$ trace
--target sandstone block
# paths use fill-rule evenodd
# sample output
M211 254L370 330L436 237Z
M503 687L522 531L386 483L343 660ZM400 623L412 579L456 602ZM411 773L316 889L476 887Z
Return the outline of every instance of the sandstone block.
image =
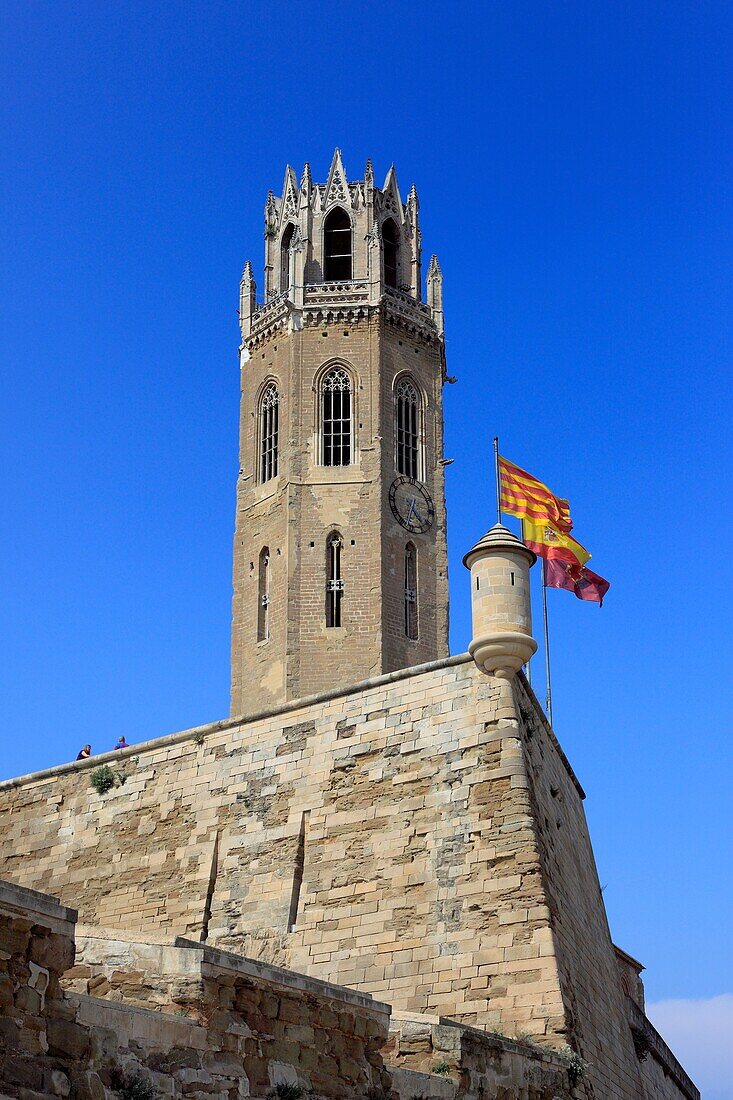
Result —
M35 1060L31 1062L26 1058L19 1055L8 1054L2 1061L3 1083L11 1085L33 1089L42 1089L43 1075L42 1070Z
M74 959L74 942L66 936L54 933L48 935L42 937L34 936L31 941L29 953L30 959L39 966L59 974L63 973L73 965Z
M27 986L20 988L15 999L15 1004L17 1009L33 1016L39 1016L42 1006L42 996L35 990Z
M68 1076L61 1070L55 1069L50 1072L47 1084L50 1092L57 1096L64 1097L69 1097L71 1086Z
M71 1021L60 1019L52 1019L48 1021L47 1034L49 1053L59 1055L66 1055L79 1060L87 1054L90 1044L89 1033L85 1028Z
M203 1065L206 1070L213 1074L219 1074L235 1077L242 1072L242 1058L234 1054L221 1051L212 1051L203 1055Z

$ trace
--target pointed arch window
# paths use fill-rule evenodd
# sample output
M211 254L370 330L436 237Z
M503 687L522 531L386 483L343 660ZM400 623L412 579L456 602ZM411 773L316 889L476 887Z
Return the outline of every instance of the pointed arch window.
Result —
M286 292L289 287L289 252L295 228L294 223L289 223L285 229L281 238L280 255L280 292Z
M417 572L417 551L415 546L412 542L408 542L405 548L404 563L404 620L405 634L408 639L417 640L418 636Z
M258 642L263 642L268 640L270 636L270 556L269 547L265 546L261 551L259 557L258 580L258 603L257 636Z
M395 388L396 452L395 461L397 473L419 480L421 476L421 401L417 388L409 377L399 379Z
M386 286L398 289L398 258L399 236L397 225L392 218L388 218L382 225L383 254L384 264L384 281Z
M340 207L335 207L327 216L324 223L324 280L329 281L352 280L352 231L350 218L345 210Z
M323 378L321 389L322 417L322 465L327 466L347 466L351 464L353 448L352 443L353 414L352 403L352 384L350 374L342 367L333 367Z
M342 627L342 610L344 590L344 583L341 573L341 561L343 542L341 535L337 532L333 532L327 540L326 551L326 628Z
M279 396L276 383L273 381L268 383L263 391L260 402L260 483L264 483L277 476L278 472L279 452Z

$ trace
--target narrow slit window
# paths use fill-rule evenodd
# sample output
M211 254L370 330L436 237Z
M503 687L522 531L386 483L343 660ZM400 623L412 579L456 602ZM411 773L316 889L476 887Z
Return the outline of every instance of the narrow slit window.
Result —
M258 642L268 641L270 634L270 553L268 547L263 547L259 556L258 591L258 613L257 638Z
M327 466L349 466L352 460L352 393L351 378L344 368L333 368L325 377L322 384L322 465Z
M277 385L270 381L263 392L260 404L260 482L264 483L277 476L278 472L279 397Z
M284 232L281 239L280 262L280 292L286 292L289 287L289 252L295 227L293 223L289 223Z
M396 388L396 468L398 473L418 480L420 479L420 458L421 414L420 401L417 389L409 378L403 378L398 381Z
M329 281L347 281L352 279L352 235L351 222L348 214L342 207L336 207L327 215L324 225L324 280Z
M405 634L408 639L417 640L418 636L417 572L417 553L415 545L411 542L405 547L404 566L404 612Z
M326 564L326 627L331 628L341 627L342 619L344 584L341 573L341 557L343 541L339 533L333 533L327 541Z
M386 286L398 289L398 250L399 236L397 226L393 219L389 218L382 224L382 232L384 267L384 281Z

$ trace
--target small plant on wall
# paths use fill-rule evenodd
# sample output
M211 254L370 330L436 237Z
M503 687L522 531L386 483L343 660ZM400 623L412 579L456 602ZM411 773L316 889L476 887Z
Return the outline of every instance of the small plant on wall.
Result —
M104 765L94 771L91 777L91 783L99 795L102 795L115 786L114 774L110 766Z
M155 1100L157 1093L151 1082L140 1073L130 1074L125 1074L118 1070L113 1070L111 1083L112 1089L116 1092L125 1100Z
M297 1083L287 1082L278 1082L268 1095L273 1100L300 1100L304 1096L306 1091L303 1086Z
M573 1087L577 1084L585 1077L588 1067L579 1054L567 1045L560 1048L555 1052L565 1064L568 1071L571 1087Z
M645 1060L649 1053L650 1047L648 1038L640 1028L632 1027L632 1035L636 1056L640 1062Z
M108 765L103 765L94 771L91 776L91 784L99 795L103 795L115 786L121 786L125 783L127 776L125 772L119 772L115 773Z

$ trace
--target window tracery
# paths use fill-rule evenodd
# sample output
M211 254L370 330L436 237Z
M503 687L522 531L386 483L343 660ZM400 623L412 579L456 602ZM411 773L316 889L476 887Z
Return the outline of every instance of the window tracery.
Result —
M326 551L326 628L342 627L342 607L344 591L344 583L341 573L341 553L343 545L342 537L338 532L334 532L328 537Z
M417 551L414 543L410 542L406 545L404 560L404 620L405 634L408 639L417 640L418 636L417 572Z
M258 604L257 637L258 642L268 641L270 634L270 556L269 547L265 546L261 551L259 557L258 586Z
M279 452L279 393L275 382L269 382L263 391L260 401L260 483L264 483L277 476L278 472Z
M322 465L327 466L349 466L352 460L352 384L350 374L342 367L334 367L325 375L321 387L322 425Z
M421 448L421 401L416 387L409 377L399 379L395 388L396 416L396 469L399 474L419 480L421 476L420 452Z

